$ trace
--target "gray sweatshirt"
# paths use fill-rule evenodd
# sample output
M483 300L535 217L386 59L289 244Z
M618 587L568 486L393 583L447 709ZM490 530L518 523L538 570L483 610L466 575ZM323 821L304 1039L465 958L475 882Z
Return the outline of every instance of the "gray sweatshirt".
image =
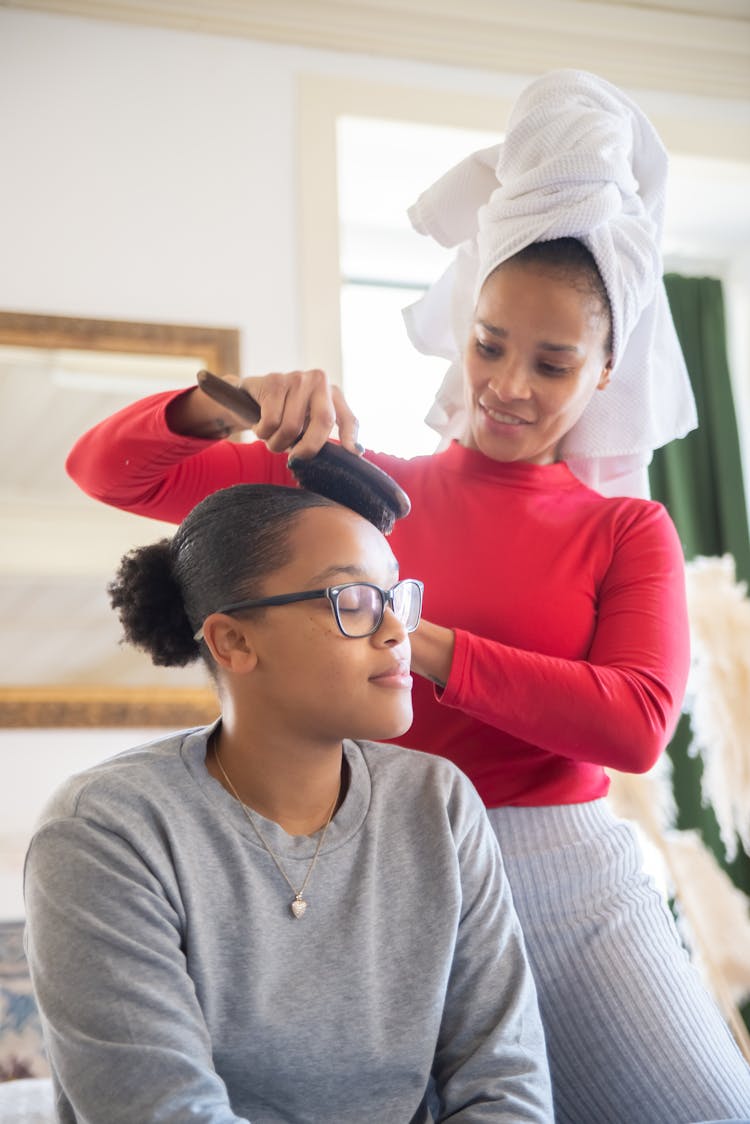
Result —
M168 737L111 759L68 780L48 804L29 849L26 866L27 950L58 1097L60 1121L88 1124L412 1124L449 1119L464 1124L552 1120L548 1071L536 996L497 843L473 786L450 762L424 753L360 741L343 744L350 771L349 791L331 823L305 894L309 909L299 920L290 913L292 893L238 804L205 770L207 728ZM318 838L290 836L272 821L255 819L295 885L302 883Z

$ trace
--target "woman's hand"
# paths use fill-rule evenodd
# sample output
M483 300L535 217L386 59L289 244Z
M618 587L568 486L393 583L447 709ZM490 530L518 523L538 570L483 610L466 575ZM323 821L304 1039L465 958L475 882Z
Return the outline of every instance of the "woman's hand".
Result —
M441 689L445 687L450 673L455 643L455 635L451 629L431 623L423 619L414 633L410 634L411 648L411 671L435 683Z
M342 444L353 452L362 452L357 443L358 421L350 409L340 389L331 384L323 370L315 369L244 378L240 384L261 406L261 419L253 428L256 434L274 452L288 451L293 445L295 457L311 457L318 451L337 425Z
M226 375L227 381L240 386L256 400L261 410L261 418L252 430L274 453L294 449L295 457L308 458L318 452L336 425L342 445L357 454L363 451L357 442L358 422L339 388L332 385L322 370L314 369L239 378ZM167 421L171 430L179 434L217 439L248 427L246 423L197 387L173 401L168 408Z

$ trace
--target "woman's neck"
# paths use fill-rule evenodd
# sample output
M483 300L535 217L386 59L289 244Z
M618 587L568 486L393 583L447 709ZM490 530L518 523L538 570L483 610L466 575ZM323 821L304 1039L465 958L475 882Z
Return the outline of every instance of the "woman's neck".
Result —
M289 835L310 835L322 828L329 818L332 808L344 798L342 745L323 748L288 744L268 736L258 739L245 735L224 718L210 740L206 761L206 769L228 792L263 817L278 823Z

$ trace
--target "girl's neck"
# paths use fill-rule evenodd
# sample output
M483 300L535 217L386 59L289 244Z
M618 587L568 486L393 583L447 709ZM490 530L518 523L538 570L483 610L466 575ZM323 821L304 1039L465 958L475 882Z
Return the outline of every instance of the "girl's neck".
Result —
M290 835L312 835L328 821L332 806L339 804L344 795L343 772L343 750L341 745L315 749L305 746L280 745L267 738L260 742L242 735L223 720L210 740L206 761L206 769L227 791L261 816L277 823Z

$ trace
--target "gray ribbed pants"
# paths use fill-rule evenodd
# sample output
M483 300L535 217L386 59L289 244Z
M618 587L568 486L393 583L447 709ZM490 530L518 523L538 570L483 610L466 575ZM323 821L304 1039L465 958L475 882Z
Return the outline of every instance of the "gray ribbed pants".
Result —
M643 871L640 849L633 828L615 817L603 799L585 804L548 807L490 809L488 813L501 846L537 984L550 1061L557 1124L692 1124L699 1121L750 1120L750 1072L715 1004L690 963L670 913L657 889Z

